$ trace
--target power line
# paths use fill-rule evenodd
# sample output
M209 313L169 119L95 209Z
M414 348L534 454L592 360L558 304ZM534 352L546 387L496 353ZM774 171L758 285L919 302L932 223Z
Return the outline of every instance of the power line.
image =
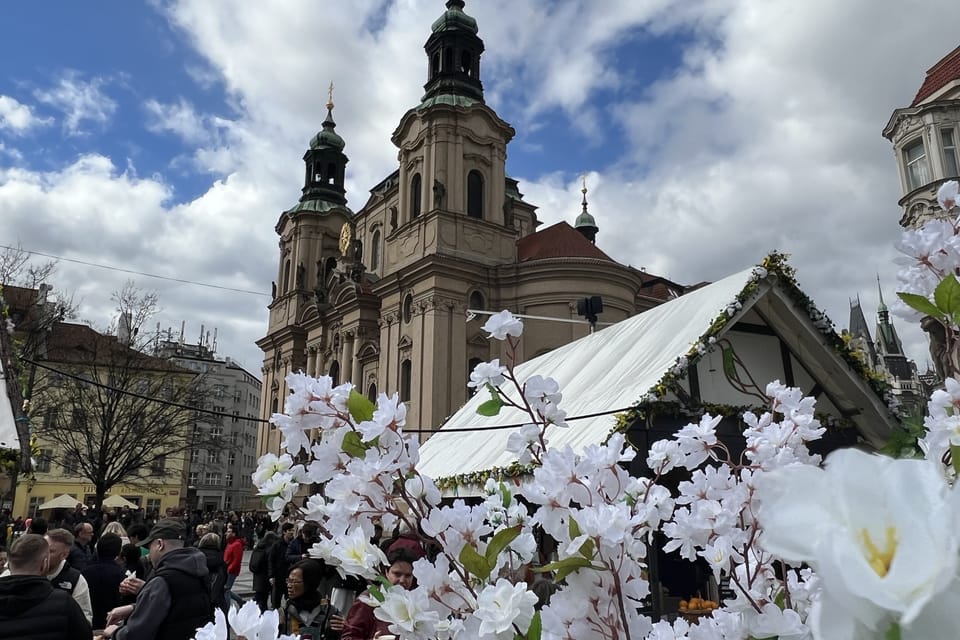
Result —
M202 282L153 274L140 271L69 258L47 253L25 249L21 247L13 247L0 244L0 249L15 251L21 251L25 253L88 266L125 273L174 282L199 286L259 296L270 296L270 294L258 291L247 290Z
M36 361L25 358L20 358L25 362L38 367L77 381L121 394L173 407L223 418L237 418L241 420L258 423L270 423L270 419L247 417L210 410L152 397L114 387L63 371ZM485 431L489 431L518 428L530 423L527 421L518 423L486 426L472 426L443 429L414 429L402 428L404 433L430 434ZM621 413L629 410L633 407L626 407L565 418L567 422L593 418Z

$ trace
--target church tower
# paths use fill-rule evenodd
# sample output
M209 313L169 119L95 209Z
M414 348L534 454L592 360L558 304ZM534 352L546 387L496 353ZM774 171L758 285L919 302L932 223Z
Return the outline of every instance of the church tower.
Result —
M940 217L943 213L937 202L936 193L943 181L960 179L960 46L927 71L924 81L909 107L895 109L882 133L893 145L901 183L902 198L898 202L904 211L899 224L907 228L919 227L928 219Z
M295 205L281 214L275 228L279 238L280 257L277 277L272 286L273 298L269 306L269 325L267 335L257 342L265 354L263 372L264 405L270 412L281 410L286 392L284 378L290 372L311 370L310 353L317 351L307 327L329 304L329 288L336 274L344 270L344 257L350 253L351 246L342 252L340 239L344 229L349 229L354 216L346 203L344 182L347 157L344 153L345 142L335 131L331 82L326 115L319 131L310 141L304 156L304 176L300 199Z

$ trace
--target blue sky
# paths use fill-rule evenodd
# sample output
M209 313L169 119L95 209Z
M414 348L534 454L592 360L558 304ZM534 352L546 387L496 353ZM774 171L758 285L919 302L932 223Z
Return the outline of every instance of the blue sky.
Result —
M581 173L586 173L591 211L601 226L597 244L615 258L683 283L715 280L758 261L772 248L790 252L804 290L842 327L847 325L848 299L859 294L870 317L876 306L876 274L880 274L888 304L894 296L899 187L890 144L879 134L894 108L909 104L927 69L958 44L955 29L935 16L955 11L947 0L930 0L926 16L893 0L795 1L695 0L468 0L486 45L481 72L488 104L518 130L508 150L508 170L546 224L573 219L579 211ZM422 47L442 0L358 0L351 2L182 1L14 3L5 8L0 53L0 243L85 261L256 292L268 292L277 272L276 217L299 198L302 151L323 120L327 83L334 80L337 129L347 142L349 204L359 209L369 188L396 168L396 151L388 139L403 113L419 101L427 65ZM261 353L252 343L266 332L265 297L137 277L136 284L160 293L163 327L187 323L187 337L217 326L220 351L259 373ZM76 294L82 318L104 327L112 320L111 293L130 275L63 262L53 283L60 294ZM911 351L923 364L924 348L918 333L903 327Z

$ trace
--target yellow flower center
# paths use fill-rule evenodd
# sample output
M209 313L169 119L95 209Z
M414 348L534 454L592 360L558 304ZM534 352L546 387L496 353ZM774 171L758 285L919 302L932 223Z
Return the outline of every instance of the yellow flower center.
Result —
M884 547L879 549L870 536L869 532L864 528L861 533L866 550L866 558L869 564L880 577L884 577L888 573L896 551L898 541L896 529L892 526L886 527L886 538Z

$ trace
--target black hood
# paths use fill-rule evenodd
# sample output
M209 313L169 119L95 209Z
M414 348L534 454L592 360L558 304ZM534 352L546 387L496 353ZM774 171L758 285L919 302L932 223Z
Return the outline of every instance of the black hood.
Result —
M24 613L41 603L50 595L54 588L50 580L42 576L35 576L17 575L0 578L0 611Z

